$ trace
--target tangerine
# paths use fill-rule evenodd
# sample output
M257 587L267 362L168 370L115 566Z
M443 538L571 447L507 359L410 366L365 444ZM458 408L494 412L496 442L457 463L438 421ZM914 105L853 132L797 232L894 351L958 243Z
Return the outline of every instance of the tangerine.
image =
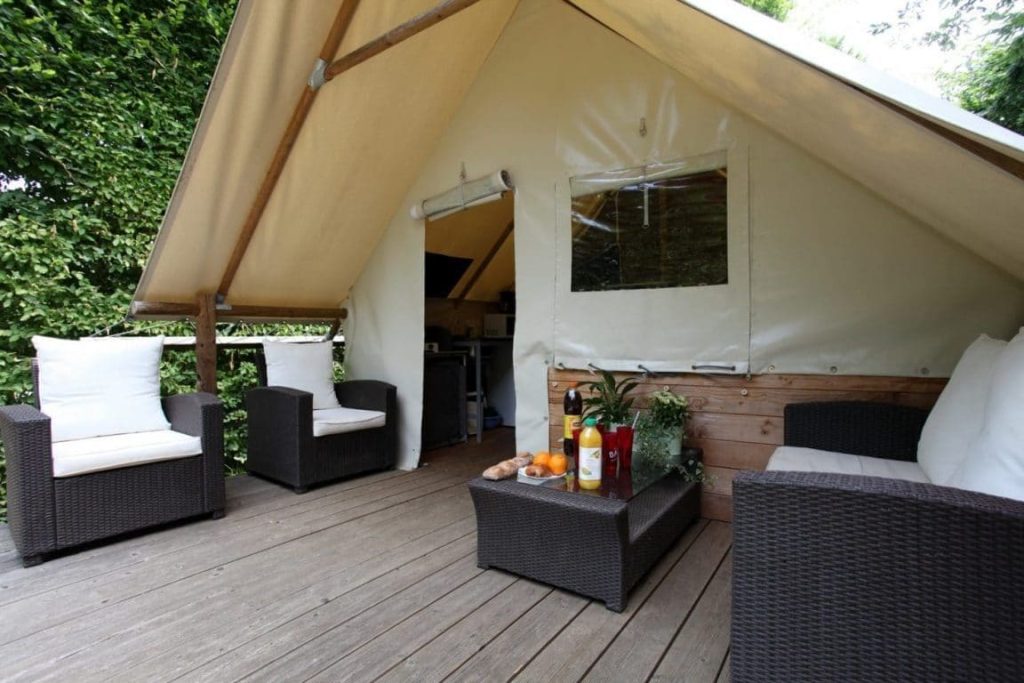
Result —
M568 459L564 454L556 453L551 455L548 466L552 473L556 475L564 474L568 468Z
M533 465L549 466L551 458L551 454L548 452L539 452L534 455L532 462Z

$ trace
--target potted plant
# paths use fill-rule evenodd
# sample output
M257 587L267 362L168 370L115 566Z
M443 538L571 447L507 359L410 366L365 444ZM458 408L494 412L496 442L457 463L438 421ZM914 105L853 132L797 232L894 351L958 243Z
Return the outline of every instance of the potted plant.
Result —
M601 425L607 430L619 425L629 423L631 418L631 411L634 400L629 394L640 384L635 377L626 377L618 381L610 371L600 370L602 380L598 382L591 382L588 386L593 395L584 398L584 417L596 417Z
M686 423L689 416L689 406L686 397L678 395L666 388L651 394L648 404L649 410L648 417L649 429L656 427L660 438L664 439L669 455L681 460Z
M698 448L685 448L672 454L670 446L678 436L676 427L667 425L649 412L638 420L633 452L633 466L634 476L646 478L674 471L680 472L687 481L702 483L710 481L702 461L702 450Z

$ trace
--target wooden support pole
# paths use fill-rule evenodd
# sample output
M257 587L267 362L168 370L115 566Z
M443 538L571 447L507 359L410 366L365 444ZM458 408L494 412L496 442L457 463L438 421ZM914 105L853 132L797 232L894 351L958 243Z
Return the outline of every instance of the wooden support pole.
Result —
M456 299L457 302L462 302L467 296L493 260L514 229L514 222L510 221L472 275L469 280Z
M218 292L226 297L263 214L320 88L307 84L294 108L290 119L248 213L219 285ZM352 20L359 0L343 0L319 55L321 60L328 62L333 59Z
M477 3L480 0L447 0L437 6L413 18L333 62L326 70L324 78L328 81L363 62L439 23L445 19Z
M216 298L214 294L202 294L197 297L198 313L196 320L196 362L199 391L217 394L216 362L217 358L216 333Z
M327 341L333 340L338 333L340 329L342 322L340 317L331 322L331 323L327 333L325 335L323 340Z

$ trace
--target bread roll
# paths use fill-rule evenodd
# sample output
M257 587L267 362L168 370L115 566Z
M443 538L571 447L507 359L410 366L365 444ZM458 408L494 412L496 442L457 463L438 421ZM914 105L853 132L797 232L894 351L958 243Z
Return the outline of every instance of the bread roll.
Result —
M483 478L495 481L510 478L516 475L519 468L514 462L514 460L505 460L498 464L488 468L482 473Z
M543 465L530 465L525 468L524 472L527 476L537 478L544 478L552 476L552 471L547 467Z
M515 464L517 468L525 467L531 464L533 459L533 455L528 452L521 452L516 454L516 455L512 460Z

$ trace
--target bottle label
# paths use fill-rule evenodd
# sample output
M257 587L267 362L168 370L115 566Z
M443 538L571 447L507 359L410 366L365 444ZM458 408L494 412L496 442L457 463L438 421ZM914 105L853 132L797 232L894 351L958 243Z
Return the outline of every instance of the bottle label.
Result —
M581 447L579 450L579 473L578 475L580 480L595 480L599 481L601 478L601 447Z
M581 415L565 415L563 423L563 439L573 439L573 430L581 428Z

